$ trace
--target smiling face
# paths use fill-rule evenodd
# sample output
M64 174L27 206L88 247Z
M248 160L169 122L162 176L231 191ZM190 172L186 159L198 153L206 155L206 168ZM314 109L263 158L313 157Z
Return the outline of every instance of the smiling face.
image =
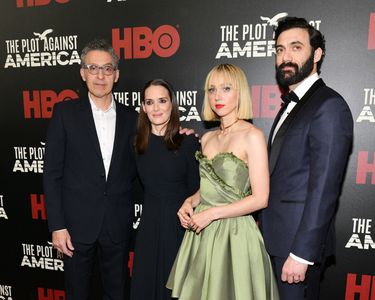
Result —
M309 34L307 30L300 28L292 28L281 33L276 42L276 77L279 84L283 87L293 89L302 81L310 75L317 71L317 63L321 58L322 50L319 48L314 51L310 44Z
M149 120L151 124L152 132L158 135L164 135L166 128L171 116L172 109L172 105L171 98L167 89L160 85L151 85L145 90L144 95L144 100L142 103L142 110L146 113Z
M112 75L106 75L103 73L103 69L99 70L98 74L94 75L90 74L88 69L84 68L80 68L80 72L82 79L86 82L90 96L94 102L99 102L111 101L111 96L112 90L114 83L118 81L119 76L119 72L116 68ZM84 65L93 65L102 66L110 64L114 65L112 57L108 52L99 50L93 50L88 52L85 58Z
M218 117L233 116L235 119L237 116L237 111L239 96L238 90L237 90L231 80L227 78L221 73L214 73L209 80L207 92L208 98L212 110Z

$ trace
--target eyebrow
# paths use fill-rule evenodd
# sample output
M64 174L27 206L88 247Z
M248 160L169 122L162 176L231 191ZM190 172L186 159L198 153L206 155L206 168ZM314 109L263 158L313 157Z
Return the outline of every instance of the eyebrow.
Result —
M154 101L155 100L163 100L164 99L169 100L169 98L167 97L160 97L155 99L151 98L145 98L144 101L150 100Z
M291 46L296 45L303 45L305 44L300 41L294 41L288 44L289 45L293 45ZM274 48L285 48L285 46L280 44L278 44L274 46L276 47Z
M292 45L297 45L295 44L301 45L305 45L300 41L296 41L289 43Z

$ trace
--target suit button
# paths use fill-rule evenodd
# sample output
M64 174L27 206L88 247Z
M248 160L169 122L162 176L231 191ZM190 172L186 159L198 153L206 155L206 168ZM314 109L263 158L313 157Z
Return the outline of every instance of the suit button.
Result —
M104 177L105 177L105 173L103 173L99 176Z
M103 195L106 196L107 196L107 192L104 192Z

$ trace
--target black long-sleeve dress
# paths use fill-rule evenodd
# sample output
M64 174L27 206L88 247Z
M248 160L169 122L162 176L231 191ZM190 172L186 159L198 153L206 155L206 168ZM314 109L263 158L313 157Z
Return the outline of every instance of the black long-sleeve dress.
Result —
M199 166L194 154L200 147L198 140L194 135L184 136L180 148L176 151L169 151L164 142L163 137L151 134L148 147L145 153L136 157L137 168L144 190L144 200L141 221L137 234L131 288L131 300L162 300L171 299L170 292L165 286L172 266L183 237L185 230L181 226L176 213L185 199L196 192L199 187Z

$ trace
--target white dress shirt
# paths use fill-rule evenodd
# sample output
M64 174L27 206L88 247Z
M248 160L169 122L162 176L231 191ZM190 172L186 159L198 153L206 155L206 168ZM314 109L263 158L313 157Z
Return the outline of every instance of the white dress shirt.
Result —
M318 74L314 73L301 82L295 89L293 92L298 96L298 99L301 99L314 83L320 78ZM274 139L277 132L278 131L285 120L296 105L298 103L291 101L289 103L287 107L280 118L279 121L276 126L272 137L272 143ZM309 265L313 265L314 263L306 260L297 256L292 253L288 254L295 260L301 263L304 263Z
M298 99L301 99L314 83L319 79L319 75L316 73L314 73L301 82L295 89L293 92L298 96ZM272 139L272 143L273 141L276 135L276 134L285 120L293 109L297 103L292 101L291 101L281 116L277 124L273 133Z
M112 101L108 109L104 111L98 108L92 100L89 95L90 102L98 138L104 166L105 168L106 177L107 179L110 166L113 149L115 133L116 119L116 106L112 96Z

